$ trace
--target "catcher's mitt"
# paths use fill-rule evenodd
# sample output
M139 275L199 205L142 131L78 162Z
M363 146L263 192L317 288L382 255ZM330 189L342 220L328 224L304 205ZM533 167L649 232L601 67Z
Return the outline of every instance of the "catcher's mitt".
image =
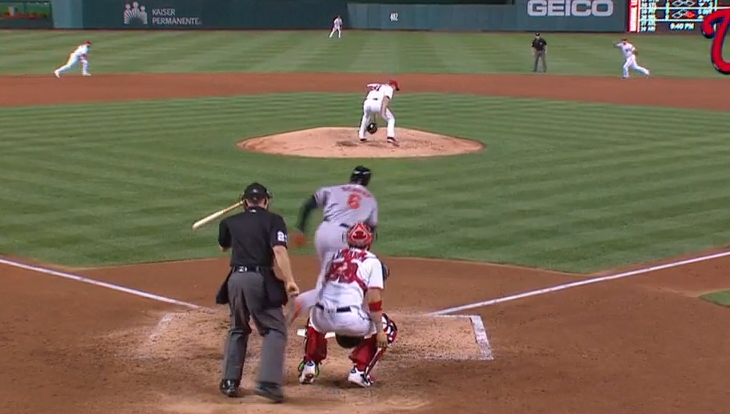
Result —
M368 133L373 134L377 131L378 127L376 123L374 122L372 122L368 124L366 129Z
M297 232L293 234L293 245L295 248L299 248L304 246L306 244L307 240L306 236L302 233L301 232Z

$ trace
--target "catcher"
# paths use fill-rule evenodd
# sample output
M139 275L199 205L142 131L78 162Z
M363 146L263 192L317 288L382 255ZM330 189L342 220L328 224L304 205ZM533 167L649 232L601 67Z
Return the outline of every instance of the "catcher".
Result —
M347 247L337 251L329 256L324 282L319 288L300 295L297 301L301 311L309 311L306 333L304 357L298 368L300 384L312 384L320 372L320 365L327 356L327 340L325 336L326 332L335 332L337 344L345 348L354 348L349 357L354 364L348 375L348 381L361 387L370 387L374 382L371 373L389 345L395 341L397 334L397 326L383 311L381 293L389 273L388 268L369 250L374 238L370 228L362 223L357 223L346 232Z

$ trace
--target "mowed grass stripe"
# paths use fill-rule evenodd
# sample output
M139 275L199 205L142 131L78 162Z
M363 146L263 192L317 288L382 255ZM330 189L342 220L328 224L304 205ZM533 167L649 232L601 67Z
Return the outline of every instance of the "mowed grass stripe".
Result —
M715 241L720 233L701 234L713 221L722 226L722 207L730 193L724 182L727 176L725 141L730 122L719 112L666 110L487 97L403 94L393 103L399 125L482 140L488 145L485 151L464 156L429 159L333 160L277 157L243 152L234 147L237 140L281 131L326 125L357 125L361 96L357 94L278 94L268 95L26 108L0 108L0 117L13 116L14 122L0 131L0 143L8 136L24 136L31 151L0 154L0 163L10 166L11 183L0 190L0 208L7 212L0 220L0 251L44 260L62 258L62 263L78 265L202 257L214 254L215 226L190 234L189 227L194 220L233 203L245 184L255 179L270 185L276 194L275 208L291 222L295 219L300 205L318 186L342 183L355 163L365 163L377 172L371 187L381 202L382 223L377 251L391 255L414 255L549 266L576 271L612 266L628 257L612 241L618 238L652 240L651 246L635 248L630 254L656 254L656 245L679 254L690 242ZM570 120L580 133L573 134L547 119L560 119L567 107L589 115ZM658 115L667 118L685 117L651 133L645 120ZM538 134L521 120L527 117L548 126ZM79 121L86 117L92 123L69 122L62 132L56 126L70 114ZM93 236L77 229L94 229L109 241L91 244ZM311 117L313 104L326 108L321 117ZM709 135L697 134L702 120L711 126ZM39 223L50 228L47 234L32 232ZM587 139L582 132L591 128L600 139ZM456 115L444 114L443 105L459 110ZM614 126L619 118L625 122L626 131ZM682 229L673 235L661 227ZM613 249L597 255L603 245ZM606 114L601 123L595 114ZM25 195L26 188L38 189Z
M261 71L294 72L455 73L529 73L532 69L533 58L530 49L531 33L450 33L371 31L345 32L342 39L327 39L328 31L107 31L80 32L28 31L12 34L13 41L0 42L0 73L48 73L63 62L76 45L86 40L92 40L91 68L94 73L190 72L194 71L217 72L244 72ZM548 44L548 73L586 76L597 75L620 76L623 59L614 44L617 40L615 35L545 33ZM637 36L631 38L641 52L639 62L660 76L703 77L721 78L707 60L709 43L700 36Z

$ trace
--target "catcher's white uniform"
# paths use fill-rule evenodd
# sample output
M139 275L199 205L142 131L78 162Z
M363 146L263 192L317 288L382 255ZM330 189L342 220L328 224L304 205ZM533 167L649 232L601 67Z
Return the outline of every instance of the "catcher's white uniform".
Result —
M624 40L615 45L623 52L625 58L625 62L623 66L623 78L629 78L629 67L647 76L650 74L650 71L647 69L638 65L636 59L636 50L634 46L630 43Z

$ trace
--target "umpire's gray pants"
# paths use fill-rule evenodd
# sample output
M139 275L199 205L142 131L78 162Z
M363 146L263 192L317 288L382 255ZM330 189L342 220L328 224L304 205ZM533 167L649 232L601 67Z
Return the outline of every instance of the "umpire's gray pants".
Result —
M537 72L538 67L538 63L540 59L542 60L542 64L543 72L547 72L547 68L545 56L546 50L541 50L543 51L536 51L535 54L534 67L533 72Z
M264 285L264 278L261 274L248 272L242 273L234 272L230 277L227 284L228 289L231 324L224 353L223 369L224 379L241 380L249 335L251 331L249 320L253 318L254 323L263 340L258 381L282 385L284 374L284 358L286 342L286 331L284 315L282 307L270 308L265 308L266 300Z

